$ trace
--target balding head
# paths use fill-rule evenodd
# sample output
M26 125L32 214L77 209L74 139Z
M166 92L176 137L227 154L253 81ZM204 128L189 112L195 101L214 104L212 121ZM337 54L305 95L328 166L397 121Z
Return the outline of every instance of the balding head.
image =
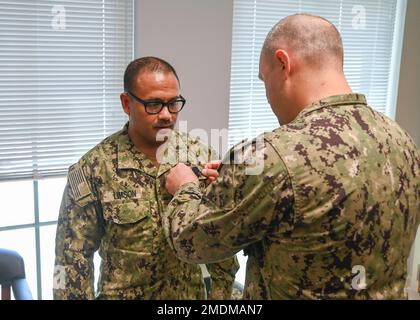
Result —
M321 17L308 14L296 14L287 17L279 21L271 30L268 34L264 43L262 51L263 54L273 55L277 49L291 50L297 55L302 62L307 62L314 67L321 67L325 65L331 66L331 63L335 61L337 66L342 68L343 64L343 47L341 37L335 26L327 20Z
M343 48L340 34L333 24L324 18L307 14L297 14L287 17L277 23L268 34L261 52L259 68L259 77L264 83L268 102L282 125L293 120L303 108L321 99L329 96L351 92L343 70Z

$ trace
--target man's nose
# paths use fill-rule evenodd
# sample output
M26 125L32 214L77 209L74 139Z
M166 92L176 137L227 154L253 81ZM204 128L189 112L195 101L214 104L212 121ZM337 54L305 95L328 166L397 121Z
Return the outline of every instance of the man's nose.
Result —
M166 120L170 120L172 116L170 112L169 111L168 106L164 106L161 111L160 111L158 115L159 119Z

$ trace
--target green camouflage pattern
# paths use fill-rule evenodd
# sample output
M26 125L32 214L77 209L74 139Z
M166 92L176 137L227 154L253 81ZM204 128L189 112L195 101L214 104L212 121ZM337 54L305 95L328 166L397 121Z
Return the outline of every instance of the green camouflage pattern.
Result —
M163 212L172 197L164 187L166 176L170 169L179 159L197 166L201 169L214 155L209 148L199 141L174 131L165 146L161 164L157 166L135 147L129 138L126 125L122 130L107 138L87 153L74 165L69 170L69 174L61 205L56 236L56 253L54 281L54 299L207 299L200 265L182 262L175 256L166 239L162 225ZM213 282L209 299L230 299L235 275L239 267L236 258L230 258L219 263L206 265ZM98 291L94 293L94 276L93 255L98 249L101 259L100 274L98 284Z
M408 257L420 220L420 154L413 140L394 122L369 107L363 95L354 93L326 98L307 107L290 123L260 136L264 142L262 152L264 167L260 175L245 174L247 166L253 165L250 155L255 154L258 139L234 147L223 160L218 179L203 192L193 183L186 184L179 189L165 212L164 225L176 253L184 262L209 263L230 257L242 249L248 255L244 299L402 299L406 297L405 287ZM232 164L232 159L248 159L248 164Z

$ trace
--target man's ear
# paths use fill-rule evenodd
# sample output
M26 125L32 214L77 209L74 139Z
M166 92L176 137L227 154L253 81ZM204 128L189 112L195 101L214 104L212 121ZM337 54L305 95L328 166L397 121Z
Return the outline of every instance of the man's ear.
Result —
M130 114L130 105L129 96L128 98L127 93L124 92L120 94L120 98L122 107L124 112L129 116Z
M276 62L280 64L281 64L281 68L285 71L285 75L287 78L290 73L291 67L291 62L289 54L288 54L285 50L279 49L275 51Z

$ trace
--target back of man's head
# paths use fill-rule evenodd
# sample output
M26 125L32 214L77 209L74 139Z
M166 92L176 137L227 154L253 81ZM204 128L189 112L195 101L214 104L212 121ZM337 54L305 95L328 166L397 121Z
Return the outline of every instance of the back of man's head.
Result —
M136 59L129 63L125 71L124 76L124 91L127 92L133 91L135 84L136 78L140 75L145 72L154 72L173 73L179 84L179 79L177 74L174 68L166 61L162 59L151 56L143 57Z
M343 63L343 46L340 34L335 26L330 22L324 18L309 14L302 13L289 16L279 21L271 30L268 34L264 43L262 51L265 54L274 54L277 49L289 50L299 57L300 61L306 62L313 67L322 67L328 64L342 69Z

